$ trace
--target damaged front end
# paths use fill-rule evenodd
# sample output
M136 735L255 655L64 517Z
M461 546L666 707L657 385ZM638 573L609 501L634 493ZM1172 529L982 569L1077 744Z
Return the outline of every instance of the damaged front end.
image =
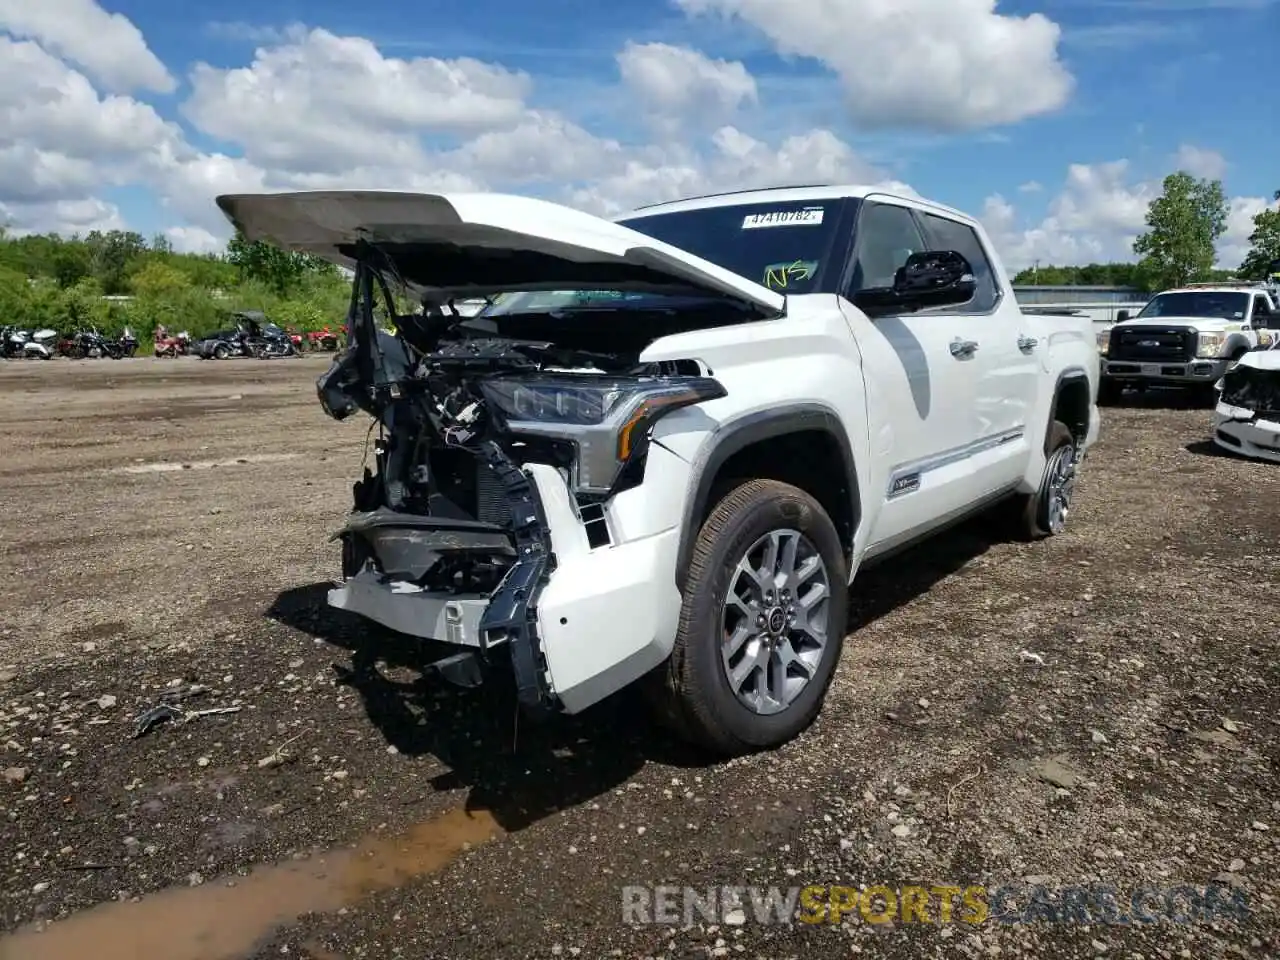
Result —
M643 479L650 426L670 411L725 395L722 387L692 363L640 364L634 349L592 354L546 340L523 340L477 328L442 304L411 315L397 315L388 276L395 265L367 243L355 252L356 272L348 322L348 347L316 384L325 411L340 421L360 409L377 418L374 464L353 487L354 510L341 531L343 585L330 592L330 604L410 635L464 648L436 667L449 679L469 685L479 682L484 664L509 660L522 706L536 714L563 707L549 673L544 639L539 630L539 597L557 569L557 551L584 554L610 545L602 505ZM385 310L393 332L379 328L377 315Z
M1215 413L1214 442L1219 446L1245 456L1280 463L1280 352L1272 350L1249 353L1223 377L1218 386L1220 391Z

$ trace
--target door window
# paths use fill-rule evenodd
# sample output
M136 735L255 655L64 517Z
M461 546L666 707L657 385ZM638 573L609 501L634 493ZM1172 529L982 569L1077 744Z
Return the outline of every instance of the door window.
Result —
M892 287L897 269L904 265L909 255L926 250L925 242L910 211L906 208L882 203L871 203L865 207L858 223L857 255L850 284L850 293L872 288Z
M948 313L985 313L993 310L999 299L994 270L976 231L969 225L928 213L922 213L921 217L928 237L930 251L956 251L966 258L973 269L977 287L974 297L968 303L947 308Z

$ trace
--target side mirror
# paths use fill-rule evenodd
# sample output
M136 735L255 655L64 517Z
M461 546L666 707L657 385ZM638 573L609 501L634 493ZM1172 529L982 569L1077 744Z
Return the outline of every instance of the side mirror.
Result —
M911 311L933 307L964 304L972 299L977 289L977 282L970 264L963 255L954 250L912 253L901 268L897 269L892 287L867 288L855 294L854 301L859 307L874 308L879 312L898 310Z
M1131 315L1129 310L1119 310L1116 315L1115 322L1120 323L1127 321Z

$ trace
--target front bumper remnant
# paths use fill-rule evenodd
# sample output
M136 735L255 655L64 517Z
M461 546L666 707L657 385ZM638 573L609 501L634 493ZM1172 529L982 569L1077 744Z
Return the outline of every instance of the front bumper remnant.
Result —
M1220 403L1215 411L1213 442L1221 448L1246 457L1280 463L1280 421L1260 418L1248 410Z
M366 570L328 592L329 606L363 616L398 632L423 639L437 640L468 647L482 648L480 621L490 601L487 596L452 596L428 592L405 581L387 580L375 571Z
M509 645L519 701L528 712L539 715L549 712L554 704L547 678L547 665L537 632L537 599L556 565L550 532L535 484L492 440L483 445L486 465L497 474L512 510L511 524L517 558L492 597L479 625L486 646L505 640Z

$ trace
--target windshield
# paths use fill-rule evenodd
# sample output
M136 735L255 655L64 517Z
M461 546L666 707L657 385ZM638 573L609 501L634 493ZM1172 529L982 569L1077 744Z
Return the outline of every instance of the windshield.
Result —
M782 294L799 294L825 291L829 274L837 274L844 257L837 250L837 239L850 237L858 199L838 198L812 201L795 201L702 207L678 212L626 218L617 223L680 249ZM489 317L509 314L609 307L636 308L670 307L702 299L695 296L579 289L575 290L508 293L495 298L478 316ZM828 264L838 261L836 269L828 270Z
M1176 317L1197 317L1240 320L1246 316L1248 309L1249 293L1196 291L1159 294L1151 300L1136 317L1141 318Z
M855 199L834 199L712 206L669 213L634 217L618 221L622 225L679 248L778 292L792 294L817 291L844 219Z

